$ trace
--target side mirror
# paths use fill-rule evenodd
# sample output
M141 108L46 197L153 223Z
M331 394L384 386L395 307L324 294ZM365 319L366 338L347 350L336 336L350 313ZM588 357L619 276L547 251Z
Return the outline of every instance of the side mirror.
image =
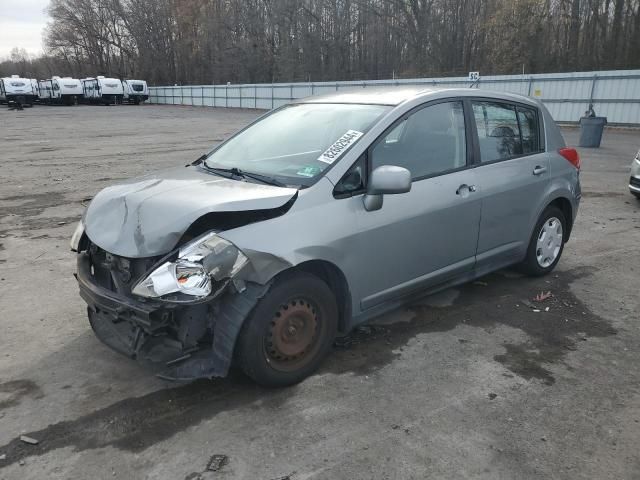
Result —
M410 171L405 168L391 165L384 165L375 169L371 174L366 194L363 199L365 208L368 211L378 210L382 207L384 194L397 194L410 192L412 183Z

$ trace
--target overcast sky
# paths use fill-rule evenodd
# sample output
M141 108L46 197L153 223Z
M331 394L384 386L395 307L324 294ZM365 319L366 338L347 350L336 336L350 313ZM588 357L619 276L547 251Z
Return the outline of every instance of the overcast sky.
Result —
M50 0L0 0L0 58L7 57L13 47L25 48L31 54L42 54L42 33L48 18L44 11Z

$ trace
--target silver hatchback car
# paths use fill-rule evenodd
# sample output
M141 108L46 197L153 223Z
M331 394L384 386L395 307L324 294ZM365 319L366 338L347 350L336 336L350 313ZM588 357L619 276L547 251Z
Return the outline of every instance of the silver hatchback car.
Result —
M581 197L577 150L567 147L547 108L531 98L471 89L369 88L304 99L268 113L190 165L148 175L101 190L89 205L72 239L72 249L77 252L77 278L93 330L105 344L131 357L165 363L162 378L182 380L226 375L233 362L262 386L293 385L313 372L330 350L335 337L348 332L357 325L413 299L517 263L534 276L553 270L570 235Z
M640 200L640 151L639 149L635 156L630 169L629 190L636 198Z

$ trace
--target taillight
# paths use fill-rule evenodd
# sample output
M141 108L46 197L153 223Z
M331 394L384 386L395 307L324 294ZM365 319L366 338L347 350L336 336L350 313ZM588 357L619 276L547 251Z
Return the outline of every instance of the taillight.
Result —
M558 153L561 155L579 170L581 165L579 154L575 148L565 148L567 147L559 149Z

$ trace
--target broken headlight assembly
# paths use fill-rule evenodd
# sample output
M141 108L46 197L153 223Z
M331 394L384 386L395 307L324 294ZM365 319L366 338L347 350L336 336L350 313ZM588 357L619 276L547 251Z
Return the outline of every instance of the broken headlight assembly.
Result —
M77 252L79 247L79 245L85 230L85 228L83 220L80 220L78 223L70 241L70 246L72 251Z
M164 262L134 286L132 293L139 296L173 302L193 302L210 296L219 282L232 278L249 263L247 257L233 244L218 236L215 232L211 232L195 239L179 249L176 260Z

